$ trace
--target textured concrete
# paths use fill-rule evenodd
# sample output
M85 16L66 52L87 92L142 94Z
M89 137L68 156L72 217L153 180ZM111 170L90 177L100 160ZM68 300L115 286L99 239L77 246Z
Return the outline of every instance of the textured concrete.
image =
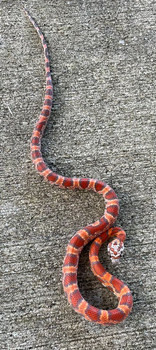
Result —
M54 350L78 349L83 350L155 349L154 340L155 265L154 254L154 239L155 217L153 208L154 194L154 184L155 100L155 30L154 1L73 0L69 1L37 0L20 1L6 0L1 2L2 33L1 44L2 87L1 160L2 167L1 178L1 211L0 260L1 264L0 301L1 314L0 331L0 349L21 350L33 349ZM42 147L44 156L49 165L56 171L67 176L87 176L105 180L114 188L120 200L120 213L117 224L122 226L127 232L126 249L120 266L113 267L106 256L106 246L101 252L101 260L108 270L126 282L132 291L134 299L134 305L132 313L124 323L111 327L104 327L87 322L72 310L68 304L64 295L61 282L61 269L67 243L76 230L102 216L104 208L102 198L93 193L63 190L51 186L42 180L35 170L30 160L29 145L32 130L41 108L44 95L45 80L42 48L36 33L21 9L24 3L37 21L48 40L54 84L54 102L53 111L44 136ZM106 308L115 307L116 299L103 288L90 271L88 260L88 246L81 255L79 274L79 282L82 293L89 302L96 306Z

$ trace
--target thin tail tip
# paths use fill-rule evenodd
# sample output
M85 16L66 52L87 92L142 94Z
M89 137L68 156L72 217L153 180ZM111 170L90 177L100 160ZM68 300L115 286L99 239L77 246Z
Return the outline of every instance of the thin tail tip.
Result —
M23 10L28 17L30 15L28 11L24 6L23 9Z

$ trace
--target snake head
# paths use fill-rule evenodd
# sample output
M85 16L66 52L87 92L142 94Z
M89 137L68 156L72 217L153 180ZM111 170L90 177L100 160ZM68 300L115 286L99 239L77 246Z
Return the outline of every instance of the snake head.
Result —
M109 243L107 248L108 252L109 256L110 255L112 263L114 263L118 262L120 257L122 254L124 249L124 245L122 241L120 239L116 238L114 240Z

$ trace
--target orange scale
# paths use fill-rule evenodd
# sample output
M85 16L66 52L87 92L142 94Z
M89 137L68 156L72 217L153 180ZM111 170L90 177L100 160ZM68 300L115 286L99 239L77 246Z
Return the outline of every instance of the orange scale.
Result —
M120 297L124 295L124 294L131 293L129 289L126 285L124 285L120 292Z
M76 249L73 247L69 245L67 247L67 253L69 254L73 254L77 255L77 249Z
M76 188L80 188L80 182L79 178L73 178L73 187Z
M64 288L65 291L69 296L70 299L70 293L73 293L77 288L78 287L76 283L75 284L69 285L65 287Z
M85 311L88 305L88 301L87 303L83 298L78 307L78 312L84 315L85 315Z
M109 322L108 319L109 318L107 310L101 310L100 320L102 324L108 323Z
M90 224L94 227L99 225L100 223L100 221L98 220L92 224Z
M109 283L112 277L112 275L108 272L106 271L104 275L102 276L103 278L106 282L107 283L108 282ZM109 285L109 284L108 283L108 285Z
M85 230L80 230L76 233L79 234L84 241L86 241L89 237L89 235L87 231Z
M43 161L43 158L36 158L38 159L33 159L33 163L35 164L39 164L38 163Z
M32 136L35 137L40 137L40 132L36 130L35 129Z
M51 110L51 106L47 105L44 105L44 109L49 110Z
M64 181L64 177L63 176L59 176L55 183L57 185L62 185L63 181Z
M43 171L42 175L45 177L47 177L51 172L51 170L49 169L45 169L47 170Z
M105 198L106 192L107 194L110 190L111 189L109 185L107 185L103 190L98 193L102 194Z
M91 263L96 262L98 261L99 263L99 259L98 256L94 255L95 256L91 256L90 259Z
M64 266L62 269L62 270L64 274L67 273L76 273L77 269L77 267L71 266Z
M125 313L125 315L129 314L130 310L130 308L126 305L120 305L117 307Z
M88 187L88 189L94 189L96 192L94 185L95 187L95 184L96 180L94 179L90 179Z
M35 145L31 144L31 151L38 150L40 151L40 146Z

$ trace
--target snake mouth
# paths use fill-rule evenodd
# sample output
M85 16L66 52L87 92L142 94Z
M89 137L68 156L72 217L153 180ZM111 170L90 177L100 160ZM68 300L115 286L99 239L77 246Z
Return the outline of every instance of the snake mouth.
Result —
M111 257L111 262L114 264L119 264L120 262L119 257Z

